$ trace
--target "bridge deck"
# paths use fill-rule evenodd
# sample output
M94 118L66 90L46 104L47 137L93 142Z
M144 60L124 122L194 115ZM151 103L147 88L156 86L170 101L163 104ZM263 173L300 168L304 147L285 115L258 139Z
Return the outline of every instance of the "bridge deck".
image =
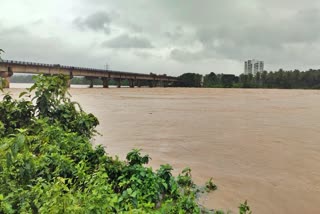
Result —
M109 78L120 79L143 80L147 80L162 81L175 82L179 80L175 77L165 75L157 75L152 73L148 74L136 73L117 71L100 69L80 67L60 65L61 64L51 64L28 62L8 60L4 60L0 62L0 72L7 72L9 68L14 73L20 73L43 74L61 74L73 76L80 76L96 78Z

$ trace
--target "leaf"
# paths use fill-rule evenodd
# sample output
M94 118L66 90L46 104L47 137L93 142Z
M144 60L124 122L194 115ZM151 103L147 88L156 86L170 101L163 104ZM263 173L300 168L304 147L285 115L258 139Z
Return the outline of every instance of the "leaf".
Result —
M7 151L6 158L6 163L8 168L11 166L12 162L12 157L10 153L8 152Z
M27 92L21 92L19 96L19 98L20 98L25 95L29 93Z
M130 196L132 194L132 190L133 189L129 188L128 187L127 192Z
M192 170L188 167L184 168L186 169L183 169L182 173L190 173L191 171Z
M168 188L168 187L167 183L163 182L162 184L164 187L166 191Z
M135 198L137 195L137 191L135 191L131 194L132 195L130 196Z

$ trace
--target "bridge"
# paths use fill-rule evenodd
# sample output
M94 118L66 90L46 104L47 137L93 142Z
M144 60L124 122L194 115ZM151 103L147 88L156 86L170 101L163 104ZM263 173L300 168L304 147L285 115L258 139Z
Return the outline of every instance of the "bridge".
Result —
M68 85L70 88L71 79L75 76L79 76L84 77L90 81L90 87L93 87L93 79L101 79L103 84L103 88L109 88L109 79L114 79L117 83L117 87L120 88L122 80L128 80L130 88L132 88L136 86L139 87L143 86L156 87L156 86L163 87L169 86L178 81L178 78L166 75L166 74L161 75L153 74L154 73L147 74L126 72L109 70L89 68L82 67L66 66L58 64L49 64L29 62L18 61L8 60L2 60L0 63L0 77L4 79L4 88L10 88L10 77L15 73L19 73L56 75L61 74L66 75L70 77Z

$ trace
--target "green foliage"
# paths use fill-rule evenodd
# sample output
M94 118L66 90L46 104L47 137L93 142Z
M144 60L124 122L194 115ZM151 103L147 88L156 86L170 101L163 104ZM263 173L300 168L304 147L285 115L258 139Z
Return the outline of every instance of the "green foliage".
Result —
M212 191L217 189L217 185L213 183L213 178L210 178L209 181L206 182L206 190L208 191Z
M239 209L239 214L252 214L252 211L250 211L250 207L248 205L246 200L243 204L240 204Z
M4 129L2 135L0 130L0 137L2 137L4 133L9 134L13 134L15 130L21 128L25 128L31 125L33 118L34 112L34 108L31 102L23 99L21 100L15 100L8 94L6 94L3 98L2 102L0 102L0 121L1 123L0 128Z
M186 73L181 75L177 78L181 81L180 82L176 82L174 86L183 87L201 87L201 83L202 75L194 73Z
M213 72L211 72L211 73L204 76L204 87L213 87L213 86L218 84L219 82L217 75Z
M231 88L235 82L236 84L238 80L238 79L235 75L229 74L222 74L220 78L220 81L223 87L226 88Z
M148 164L150 157L147 155L146 155L142 157L140 153L141 150L137 149L133 149L132 151L127 154L126 158L129 163L129 165L131 165L132 166L138 164L136 165Z
M89 137L96 133L94 128L99 124L98 120L94 115L85 113L81 108L79 104L71 101L68 93L67 92L67 85L68 77L64 76L48 76L40 75L34 77L36 83L31 87L29 91L32 92L34 91L35 95L32 99L36 103L35 107L36 111L35 110L36 115L40 118L47 118L50 123L57 123L61 126L67 131L74 132Z
M269 72L265 71L254 74L242 74L238 76L225 74L216 74L212 72L204 76L204 87L221 88L221 87L226 88L272 88L295 89L320 89L320 70L315 70L311 69L306 71L292 70L294 71L285 71L281 69L279 71Z
M0 103L0 213L139 213L201 213L206 211L197 202L199 189L191 179L191 169L187 168L177 177L172 176L172 167L167 164L161 166L156 172L149 167L144 166L151 158L147 155L141 155L141 150L135 149L128 153L126 161L121 161L117 158L108 156L102 146L92 148L90 141L91 137L96 133L95 128L98 124L98 120L93 115L83 112L79 104L72 102L67 92L66 78L62 76L39 76L35 77L36 84L28 91L22 93L17 101L7 94ZM212 180L207 185L207 190L214 190Z
M238 76L227 74L216 74L212 72L204 76L204 87L222 88L231 88L229 87L238 88L272 88L295 89L320 89L320 71L318 68L317 70L311 69L304 71L295 70L287 71L280 69L279 71L269 72L265 71L254 74L242 74ZM195 74L183 74L181 80L185 82L185 84L181 86L193 87L197 87L194 83L194 79Z

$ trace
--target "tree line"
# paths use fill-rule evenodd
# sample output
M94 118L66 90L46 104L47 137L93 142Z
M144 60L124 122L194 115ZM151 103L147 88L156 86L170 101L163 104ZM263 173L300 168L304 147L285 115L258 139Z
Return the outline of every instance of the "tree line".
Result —
M320 89L320 70L311 69L306 71L294 70L287 71L280 69L281 70L266 72L268 71L259 72L254 75L252 74L241 74L238 76L231 74L216 74L212 72L203 76L203 75L195 73L186 73L179 76L180 82L175 84L175 86L180 87L196 87L219 88L269 88L292 89Z

